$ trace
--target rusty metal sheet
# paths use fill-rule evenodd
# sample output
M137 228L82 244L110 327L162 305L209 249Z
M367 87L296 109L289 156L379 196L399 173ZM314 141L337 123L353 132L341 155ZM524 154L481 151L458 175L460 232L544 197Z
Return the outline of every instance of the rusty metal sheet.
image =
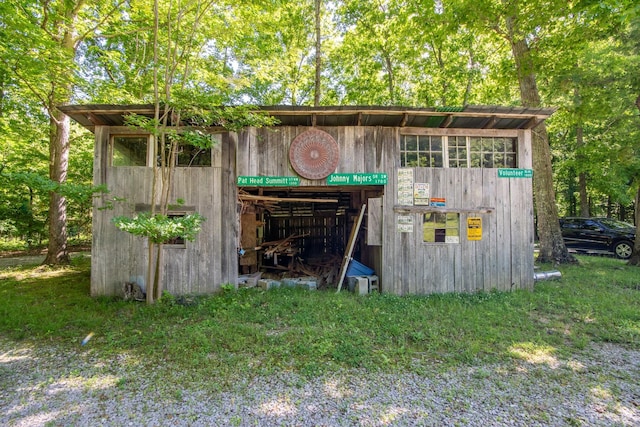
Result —
M318 129L310 129L300 134L292 141L289 152L289 156L290 162L294 170L302 177L315 180L325 178L335 170L339 161L339 148L337 143L333 137L328 133Z

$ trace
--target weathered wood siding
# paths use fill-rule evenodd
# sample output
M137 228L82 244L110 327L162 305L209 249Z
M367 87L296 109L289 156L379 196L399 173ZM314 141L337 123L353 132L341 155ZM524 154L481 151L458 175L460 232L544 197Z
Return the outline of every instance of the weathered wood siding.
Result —
M172 202L179 198L184 199L185 206L203 215L206 219L195 242L187 242L184 248L166 246L163 250L163 273L164 289L175 294L215 292L224 283L236 282L237 274L236 244L237 240L236 205L237 194L235 184L235 141L225 134L220 145L214 150L212 167L188 168L176 168L173 183ZM149 167L108 167L108 145L110 134L120 135L132 132L124 128L97 127L94 166L94 184L105 184L111 193L101 197L95 204L93 212L93 233L91 295L119 295L124 282L132 280L144 286L148 255L146 239L135 237L116 228L110 220L117 215L134 215L136 204L152 204L150 199L153 169ZM103 209L113 197L123 198L125 202L115 202L112 209Z
M399 155L400 130L396 128L372 127L319 127L335 138L340 148L340 161L336 169L336 173L387 172L389 179L382 201L382 246L380 251L371 250L376 270L379 274L383 291L401 295L452 292L470 292L533 287L533 217L532 180L520 178L498 178L497 169L445 168L415 168L414 181L430 183L431 196L446 198L446 211L460 211L460 242L456 244L423 243L422 218L426 210L415 207L410 214L414 219L414 233L397 233L397 216L402 213L394 208L397 204L397 170L400 166ZM238 141L238 175L257 176L296 176L288 161L289 143L309 127L282 127L274 129L254 129L240 133ZM402 133L411 134L497 136L518 137L519 168L531 168L530 131L422 129L403 129ZM467 218L471 216L481 216L483 226L483 236L481 241L468 241L466 234ZM324 180L314 181L301 179L301 186L324 186Z
M431 197L446 197L446 210L460 212L460 243L424 243L422 229L423 208L413 207L408 214L414 217L414 233L397 232L397 217L404 213L397 201L397 171L400 166L399 151L400 133L446 135L507 136L518 137L518 168L531 168L530 131L488 131L478 130L372 127L348 126L344 127L320 127L335 138L340 148L340 160L335 173L386 172L389 178L381 202L376 202L376 221L381 230L376 246L370 246L367 258L378 273L382 291L401 295L452 292L469 292L533 287L533 217L532 180L524 178L498 178L497 169L441 168L414 168L414 181L430 183ZM172 199L181 198L207 219L196 241L187 243L185 249L164 248L164 267L165 289L176 294L213 292L225 283L235 283L238 272L237 245L239 241L236 176L297 176L290 165L288 153L291 140L310 128L300 126L250 129L237 133L225 133L211 168L177 168ZM116 229L110 221L114 216L122 214L133 215L135 203L150 203L152 169L143 167L107 167L109 135L127 133L125 128L96 127L96 148L94 164L95 184L106 184L111 193L98 200L93 219L94 230L91 295L114 295L119 293L123 282L131 280L141 281L145 274L147 262L146 242ZM466 224L469 216L482 217L483 233L481 241L467 241ZM116 203L113 210L100 210L112 196L124 197L127 203ZM301 179L301 186L324 186L326 181Z

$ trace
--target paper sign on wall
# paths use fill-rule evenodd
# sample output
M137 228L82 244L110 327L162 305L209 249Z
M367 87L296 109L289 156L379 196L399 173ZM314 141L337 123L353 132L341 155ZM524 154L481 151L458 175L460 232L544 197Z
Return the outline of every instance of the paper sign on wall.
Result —
M467 234L468 240L473 241L478 241L482 239L482 218L478 217L468 217L467 220Z
M414 183L414 205L429 205L430 191L429 183Z
M435 207L446 207L446 199L444 198L431 198L430 201L430 206Z
M403 233L413 233L414 230L413 217L412 215L398 215L397 220L397 231Z
M414 177L413 169L409 168L402 168L398 170L397 176L398 182L398 192L397 196L399 205L408 206L413 205Z

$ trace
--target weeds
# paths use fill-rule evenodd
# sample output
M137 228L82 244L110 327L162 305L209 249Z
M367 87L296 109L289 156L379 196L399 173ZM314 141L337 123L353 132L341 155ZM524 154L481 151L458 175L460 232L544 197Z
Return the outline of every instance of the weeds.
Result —
M107 298L90 298L89 293L89 259L79 259L65 269L19 268L0 271L0 334L10 339L54 342L63 346L77 346L90 331L95 337L83 348L105 356L128 355L123 360L143 366L153 366L169 379L205 382L214 376L222 383L232 384L235 379L290 369L309 377L340 368L362 368L370 370L420 370L430 366L445 366L507 360L514 357L537 357L585 349L592 341L613 342L640 348L640 299L638 270L611 258L581 257L581 265L562 267L562 280L537 283L535 291L495 292L466 295L455 294L408 297L379 294L361 297L345 292L311 292L298 289L226 289L214 296L174 296L166 294L153 306Z

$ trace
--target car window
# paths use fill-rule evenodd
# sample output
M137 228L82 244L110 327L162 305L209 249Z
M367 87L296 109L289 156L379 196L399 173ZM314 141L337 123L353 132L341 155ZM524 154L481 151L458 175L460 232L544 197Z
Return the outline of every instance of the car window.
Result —
M633 228L633 225L624 222L606 218L602 219L601 218L601 223L608 227L612 229L619 230L626 230L630 228Z
M579 228L579 224L576 220L572 219L564 219L560 221L561 227L567 229L575 229Z
M601 225L596 222L592 220L587 220L584 222L584 226L583 228L590 230L598 230L602 229Z

